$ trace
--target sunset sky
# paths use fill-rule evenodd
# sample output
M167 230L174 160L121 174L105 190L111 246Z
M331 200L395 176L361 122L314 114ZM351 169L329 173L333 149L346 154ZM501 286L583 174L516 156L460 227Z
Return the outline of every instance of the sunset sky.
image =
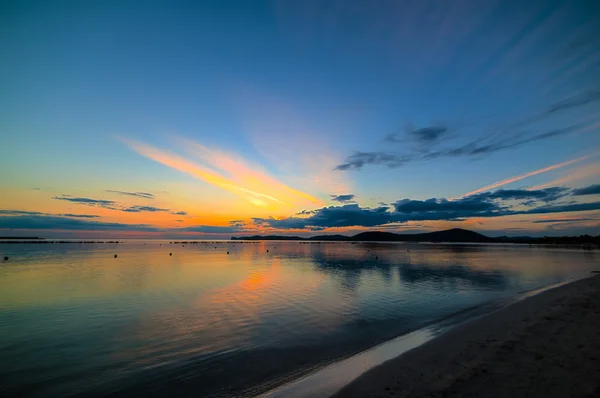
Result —
M264 1L148 2L85 2L7 1L0 5L0 236L218 238L254 234L309 235L383 230L403 233L461 227L495 236L600 234L600 3L596 1L421 0L417 1Z

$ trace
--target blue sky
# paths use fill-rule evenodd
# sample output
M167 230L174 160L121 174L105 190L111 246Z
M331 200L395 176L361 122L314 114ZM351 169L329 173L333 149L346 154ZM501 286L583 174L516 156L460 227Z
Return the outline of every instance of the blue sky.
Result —
M571 190L600 183L600 5L593 1L414 1L368 2L346 1L262 2L258 1L162 2L4 2L0 18L0 81L4 94L0 99L0 176L5 196L0 201L1 209L52 214L94 213L100 222L124 225L113 232L136 231L135 225L175 234L178 228L224 228L223 234L272 231L253 219L292 219L301 211L346 205L332 200L331 195L352 194L360 210L385 205L392 214L397 200L455 199L500 181L557 165L564 165L490 189L532 189L554 182ZM408 222L348 226L359 229L379 227L397 231L461 226L493 233L598 233L598 210L561 215L584 221L537 223L539 215L499 215L488 221L469 216L419 224ZM109 190L153 193L154 199L120 195L121 204L110 209L54 199L63 195L99 200L117 200ZM7 233L18 232L38 215L13 215L0 220ZM136 199L151 201L154 208L186 211L185 219L174 219L172 212L129 212L122 210L141 205ZM94 234L100 224L85 224L76 233ZM591 195L555 200L593 202L600 199ZM517 210L535 204L509 203ZM59 222L51 233L62 234Z

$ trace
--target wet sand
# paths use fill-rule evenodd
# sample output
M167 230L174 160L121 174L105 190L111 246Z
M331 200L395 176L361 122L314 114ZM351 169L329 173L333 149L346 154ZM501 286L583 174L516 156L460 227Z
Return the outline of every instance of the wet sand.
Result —
M600 397L600 275L596 275L539 294L497 311L459 326L435 339L424 344L367 372L333 396L338 397Z

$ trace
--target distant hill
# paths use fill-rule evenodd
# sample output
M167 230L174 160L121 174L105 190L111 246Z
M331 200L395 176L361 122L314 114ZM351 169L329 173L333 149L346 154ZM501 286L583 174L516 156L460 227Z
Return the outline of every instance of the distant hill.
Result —
M427 233L413 234L398 234L387 232L381 232L377 231L360 233L350 238L353 241L409 241L414 242L418 241L431 242L490 242L494 239L473 231L457 228L452 229Z
M493 238L473 231L457 228L427 233L411 234L398 234L389 232L375 231L363 232L353 236L335 235L323 235L306 238L295 236L277 236L273 235L263 236L259 235L243 237L232 237L231 240L275 240L298 241L349 241L356 242L360 241L379 242L454 242L477 243L521 243L551 245L576 245L585 244L600 245L600 236L595 236L585 235L569 237L547 237L539 238L523 236L517 237L507 237L505 236Z
M412 234L398 234L389 232L373 231L360 233L354 236L334 235L323 235L307 238L303 238L295 236L281 236L271 235L263 236L259 235L243 237L232 237L231 240L271 240L326 241L406 241L415 242L419 241L428 242L490 242L494 239L473 231L456 228L447 230L428 233Z

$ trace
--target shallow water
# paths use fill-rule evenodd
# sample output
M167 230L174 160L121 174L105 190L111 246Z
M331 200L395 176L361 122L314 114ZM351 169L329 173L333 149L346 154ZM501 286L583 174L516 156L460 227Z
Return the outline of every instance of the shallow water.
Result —
M250 243L232 242L185 244L171 244L167 241L132 241L122 244L0 244L0 256L10 256L9 262L0 262L0 396L140 395L223 396L256 394L333 361L348 356L462 310L583 275L597 267L600 252L579 249L530 247L526 245L486 245L367 243L362 244L278 242Z

